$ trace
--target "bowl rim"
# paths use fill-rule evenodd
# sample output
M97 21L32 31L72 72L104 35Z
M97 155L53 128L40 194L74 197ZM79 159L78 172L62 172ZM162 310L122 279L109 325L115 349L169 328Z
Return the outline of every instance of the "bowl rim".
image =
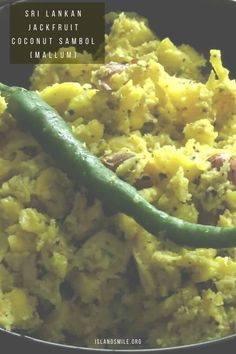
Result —
M39 344L45 347L55 348L61 349L76 350L77 352L82 351L90 353L92 352L99 353L107 352L108 353L112 352L121 353L158 353L163 354L171 352L171 353L189 350L194 349L208 348L214 345L221 344L226 342L230 342L236 340L236 333L226 336L220 338L212 339L196 343L170 347L148 348L144 349L144 348L140 349L136 348L132 349L116 349L98 348L84 347L64 344L55 342L47 341L12 331L0 328L0 334L11 336L21 341L26 340L30 344Z

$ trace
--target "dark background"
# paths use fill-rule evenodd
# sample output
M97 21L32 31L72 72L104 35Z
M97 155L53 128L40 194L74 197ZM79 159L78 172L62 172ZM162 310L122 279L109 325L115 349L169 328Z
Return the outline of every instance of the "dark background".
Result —
M106 11L135 11L140 14L147 17L151 26L161 39L166 36L171 38L176 44L186 43L190 44L208 57L209 48L222 49L223 63L231 70L231 77L236 77L236 2L229 0L105 0L106 6ZM25 65L9 64L9 10L7 5L0 10L0 82L28 87L29 83L28 78L34 68L30 65ZM84 349L80 349L66 348L62 346L55 346L29 340L23 337L10 334L0 329L0 354L69 354L94 352L97 353L102 351L92 351ZM173 349L161 350L150 350L144 352L148 353L167 354L236 354L236 335L219 341L211 342L211 344L203 344ZM101 2L101 0L94 0L91 2ZM0 3L7 2L4 0L0 0ZM83 2L90 2L92 1L83 0ZM56 1L50 0L51 3Z

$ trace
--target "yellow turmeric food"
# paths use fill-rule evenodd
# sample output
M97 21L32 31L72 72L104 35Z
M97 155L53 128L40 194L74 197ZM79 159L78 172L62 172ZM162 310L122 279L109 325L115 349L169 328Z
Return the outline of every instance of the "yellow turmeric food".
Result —
M236 249L193 249L181 247L161 237L154 237L125 215L115 213L110 205L104 205L56 166L27 131L19 126L7 112L4 97L0 98L0 327L25 333L50 341L89 347L109 347L108 343L95 341L99 338L129 338L130 349L166 347L199 342L226 336L236 331ZM88 53L80 54L81 64L38 64L31 77L32 88L39 91L40 95L63 116L75 135L96 155L121 178L135 186L148 201L163 211L189 222L225 226L236 226L236 82L230 79L228 70L222 66L220 51L211 49L209 62L186 43L177 47L168 37L161 40L153 33L143 18L122 13L112 18L111 32L106 36L106 64L88 64ZM131 339L140 339L141 342L132 343ZM209 74L203 73L208 66Z

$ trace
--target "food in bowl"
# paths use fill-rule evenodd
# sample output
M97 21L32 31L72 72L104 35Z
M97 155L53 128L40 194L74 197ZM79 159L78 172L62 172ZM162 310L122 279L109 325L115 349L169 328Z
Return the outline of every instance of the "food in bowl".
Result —
M228 335L235 332L236 320L236 261L235 248L222 249L184 247L172 242L161 234L157 237L149 233L129 217L112 209L113 205L105 205L69 175L62 171L24 127L19 126L13 117L8 114L6 100L1 96L0 104L1 120L0 176L1 180L0 196L1 260L0 272L1 290L0 325L6 329L23 332L46 340L89 347L109 347L108 338L130 338L130 348L147 348L166 347L199 342ZM235 141L236 84L222 64L220 52L212 49L209 61L188 45L175 46L168 37L160 41L141 17L121 13L110 15L111 31L106 40L106 64L88 64L87 53L81 55L81 64L41 64L36 67L31 79L33 89L39 91L41 97L59 112L71 128L75 136L112 171L139 191L140 195L157 208L173 216L192 223L216 225L223 227L236 226L236 148ZM210 68L208 75L203 73L209 64Z

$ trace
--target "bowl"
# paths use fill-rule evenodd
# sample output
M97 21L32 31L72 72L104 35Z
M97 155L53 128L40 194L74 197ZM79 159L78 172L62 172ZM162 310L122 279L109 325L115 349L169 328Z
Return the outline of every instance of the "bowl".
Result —
M124 0L105 0L106 12L113 11L134 11L148 18L151 28L157 33L160 38L169 37L177 44L185 43L190 44L199 51L208 56L209 49L214 48L221 50L224 65L230 70L232 78L236 76L236 45L233 37L236 32L236 3L232 0L199 0L195 1L189 0L144 0ZM55 354L98 353L108 353L112 352L111 350L99 349L92 349L51 343L20 334L0 329L1 348L6 348L6 353L16 353L16 350L24 353L45 354ZM9 3L14 1L2 0L2 5L0 5L0 34L1 54L0 81L12 85L29 86L29 77L33 69L33 65L19 64L9 64ZM156 349L128 350L114 350L118 353L144 353L169 354L186 353L197 354L222 353L224 350L228 354L235 352L236 340L236 334L219 339L190 345L176 347ZM100 0L93 0L93 2L100 2ZM55 1L50 0L50 2L59 2ZM40 0L36 2L45 2ZM86 0L82 2L91 2Z

